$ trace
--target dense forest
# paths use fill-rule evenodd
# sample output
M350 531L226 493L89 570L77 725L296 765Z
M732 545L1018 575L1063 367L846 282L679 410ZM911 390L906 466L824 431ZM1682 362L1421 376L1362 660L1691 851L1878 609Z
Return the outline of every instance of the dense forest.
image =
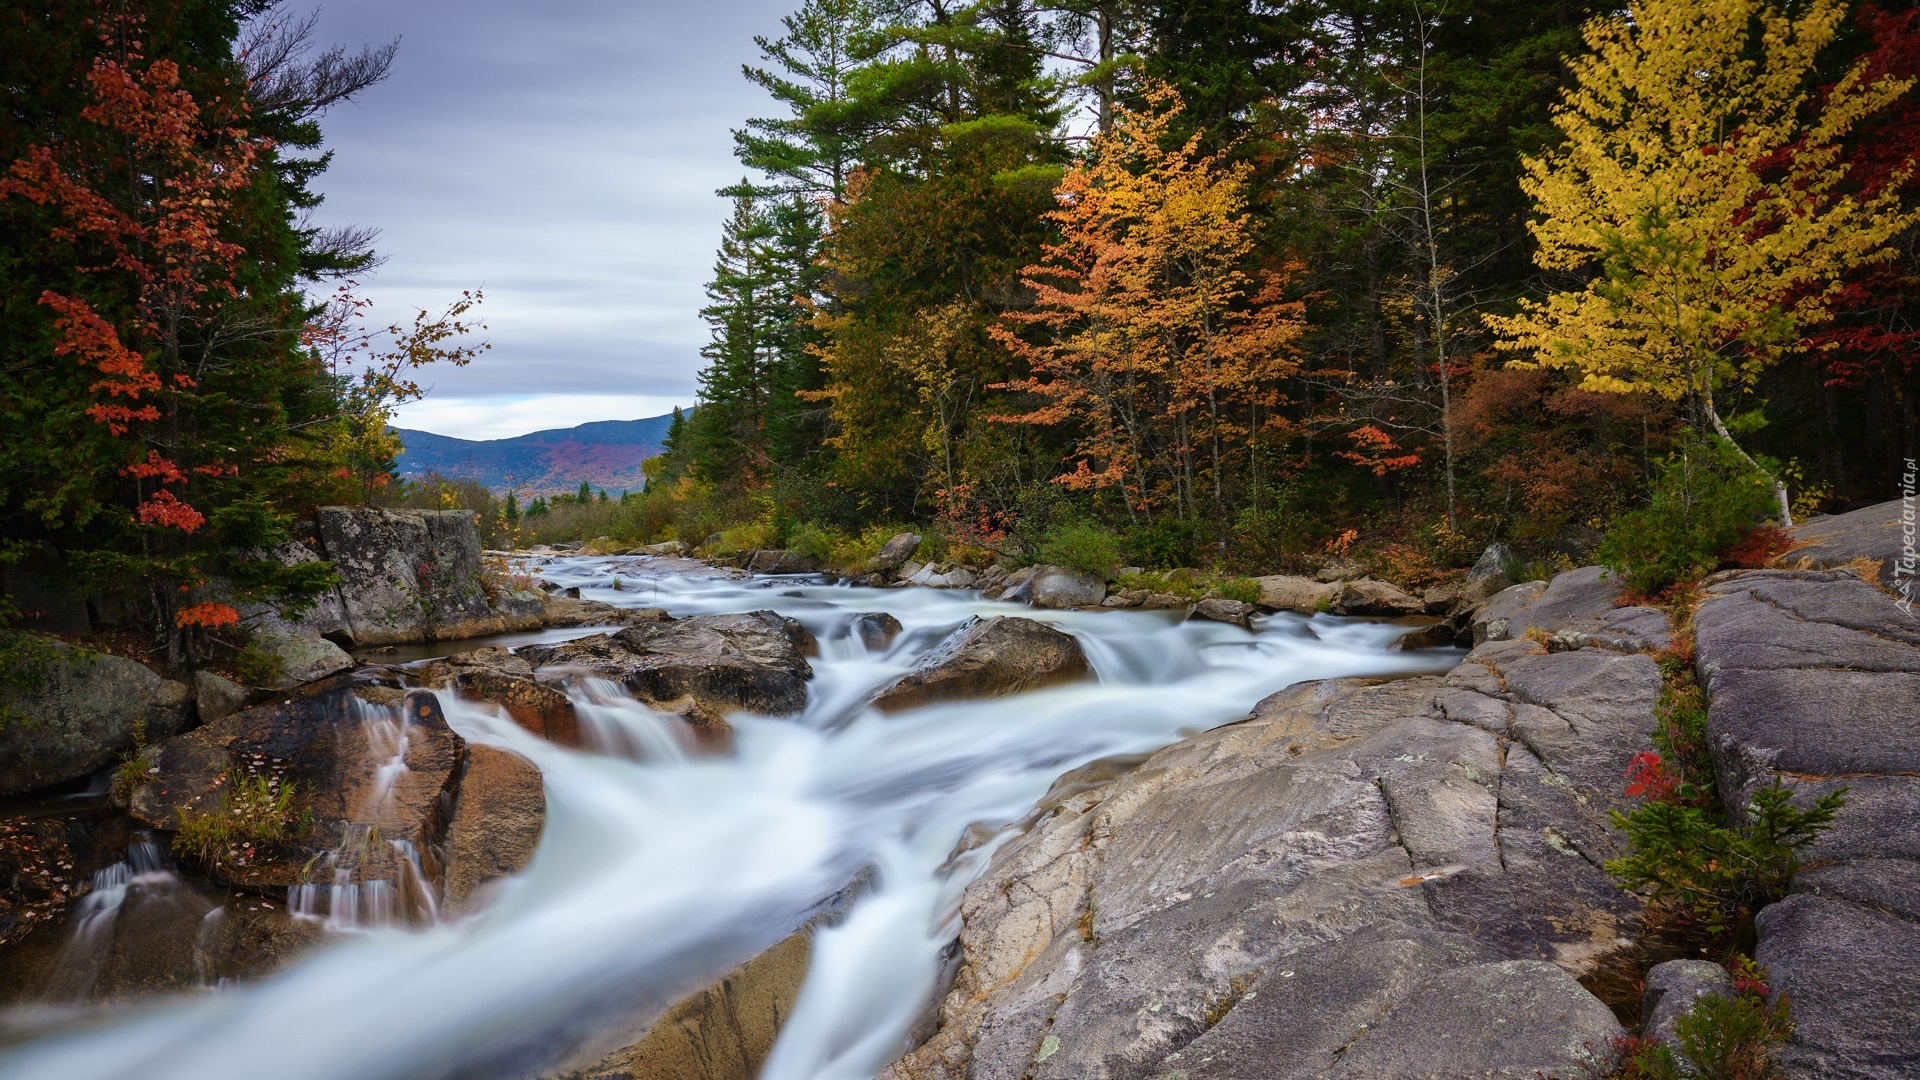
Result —
M1515 0L1451 8L1372 0L1241 2L806 0L744 73L774 106L733 133L740 170L702 314L711 327L698 407L677 419L641 493L581 493L525 506L514 493L398 482L389 419L422 364L470 360L477 294L377 329L355 279L377 263L372 230L314 228L323 112L383 79L395 48L324 48L305 21L260 0L59 0L0 13L0 410L0 566L33 567L88 596L119 596L178 653L237 618L233 598L295 602L327 584L326 567L269 558L299 515L330 501L472 506L495 539L680 539L718 552L789 545L846 563L897 526L919 526L951 551L1079 565L1288 570L1346 557L1411 585L1463 568L1492 539L1548 564L1603 557L1652 590L1778 543L1774 524L1892 496L1915 430L1920 25L1911 6L1650 0L1629 10L1567 0Z
M1463 564L1494 538L1539 557L1588 558L1609 529L1619 546L1701 565L1768 517L1781 521L1891 497L1914 438L1916 272L1913 166L1920 36L1912 9L1656 0L1625 9L1552 0L1432 7L1392 0L1174 4L808 0L746 73L780 108L734 132L743 171L712 276L701 402L616 525L636 538L832 546L875 522L921 522L962 543L1013 553L1077 535L1094 561L1280 568L1351 551L1416 580Z
M57 0L0 9L0 386L0 568L11 567L0 623L34 612L16 583L24 580L98 599L100 623L150 625L172 664L239 616L231 601L272 600L296 604L332 583L328 566L272 558L292 522L321 503L362 502L388 491L399 446L387 423L394 405L422 392L409 374L422 363L463 363L484 346L466 343L476 293L405 325L371 328L354 276L375 266L373 229L314 227L307 215L322 200L314 185L328 163L317 118L386 77L396 45L351 51L318 43L314 21L257 0Z

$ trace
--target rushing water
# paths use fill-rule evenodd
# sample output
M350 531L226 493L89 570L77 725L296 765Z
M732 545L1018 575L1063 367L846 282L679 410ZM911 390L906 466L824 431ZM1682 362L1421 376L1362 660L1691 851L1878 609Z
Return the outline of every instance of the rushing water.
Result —
M560 1054L610 1049L593 1039L690 992L791 932L856 878L866 882L843 920L818 934L807 982L763 1075L768 1080L865 1080L896 1056L936 982L940 951L958 930L958 899L998 841L949 859L969 827L1006 834L1061 773L1098 758L1144 752L1245 714L1258 698L1304 678L1442 670L1458 659L1454 652L1398 653L1385 649L1404 627L1325 617L1265 616L1252 631L1155 612L1034 612L984 601L972 592L852 588L784 578L651 577L643 559L546 559L540 574L610 604L664 607L676 616L769 608L801 620L821 641L806 714L790 719L737 718L733 753L723 757L688 756L678 721L649 711L606 681L586 680L572 689L588 729L609 753L581 753L538 740L481 703L447 701L448 722L467 740L515 750L541 767L548 803L544 836L526 872L502 884L481 913L405 930L384 916L334 921L333 943L273 978L114 1012L98 1023L30 1043L0 1057L0 1080L132 1080L517 1078L534 1074ZM1050 622L1080 639L1099 679L989 702L938 705L887 716L863 708L864 700L972 614L1022 614ZM868 653L849 629L858 612L889 611L905 628L885 653ZM83 933L106 899L76 912Z

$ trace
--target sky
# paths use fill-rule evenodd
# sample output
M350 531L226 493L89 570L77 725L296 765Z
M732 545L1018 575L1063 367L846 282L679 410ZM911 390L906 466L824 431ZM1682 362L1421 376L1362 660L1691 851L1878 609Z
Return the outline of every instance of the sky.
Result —
M330 0L323 4L291 0L283 12L320 11L318 41L358 46L402 39L390 78L320 119L333 163L314 185L326 196L313 221L378 227L385 264L359 281L376 324L410 321L416 308L440 311L464 289L483 288L489 350L465 368L426 371L429 396L400 410L396 425L464 438L496 438L590 421L654 416L693 402L707 329L698 314L728 205L714 190L741 178L729 131L776 108L770 97L740 76L741 64L761 62L753 36L776 37L797 0L460 0Z

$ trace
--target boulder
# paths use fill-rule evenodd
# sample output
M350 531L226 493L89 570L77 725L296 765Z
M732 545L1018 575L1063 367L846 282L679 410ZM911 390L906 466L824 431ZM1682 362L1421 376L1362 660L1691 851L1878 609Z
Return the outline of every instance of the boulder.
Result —
M1308 615L1329 609L1339 589L1335 586L1318 582L1308 578L1286 575L1270 575L1255 579L1260 589L1259 607L1274 611L1291 611Z
M1090 668L1076 639L1037 621L1014 617L974 618L957 629L919 661L914 668L878 692L873 700L874 707L891 712L943 701L995 698L1088 677Z
M922 539L921 535L910 533L900 533L890 538L867 564L868 571L883 572L898 569L908 562L920 546Z
M230 791L241 781L294 786L285 817L291 831L284 842L238 842L217 860L216 879L257 889L280 889L299 884L389 881L403 911L430 911L439 874L435 851L444 828L443 797L457 785L465 742L447 726L433 693L404 691L383 670L363 669L295 690L280 700L239 712L149 748L157 770L132 790L129 810L135 818L158 830L178 830L184 817L226 813Z
M353 658L333 642L315 635L290 636L268 633L254 634L250 644L254 649L277 660L280 674L269 688L279 690L290 689L354 668Z
M201 670L194 673L193 689L196 711L201 723L210 723L239 711L247 705L251 692L246 688L211 671Z
M750 572L768 574L796 574L817 572L820 568L818 559L790 550L768 549L755 552L745 567Z
M184 684L164 679L137 661L80 648L41 634L10 634L8 645L14 665L5 716L0 718L0 794L15 794L87 776L133 750L138 737L155 743L173 736L186 723L192 692Z
M656 557L663 556L679 556L684 555L690 550L686 544L676 540L654 544L645 545L637 549L637 554Z
M1470 570L1460 587L1460 596L1471 601L1481 601L1517 584L1515 569L1519 564L1512 551L1504 544L1495 541L1487 547Z
M557 744L581 749L587 746L572 699L558 689L535 680L531 663L502 647L492 646L444 657L410 670L408 675L420 685L431 688L442 688L498 706L521 728Z
M1514 586L1498 594L1473 616L1475 641L1519 639L1533 633L1554 635L1563 647L1576 648L1593 645L1618 651L1660 651L1670 644L1671 627L1665 611L1647 606L1620 606L1621 583L1608 569L1591 565L1557 575L1542 589L1536 589L1537 582Z
M922 570L925 564L909 560L890 572L890 576L896 581L905 582Z
M1303 683L1262 701L1251 718L1173 744L1111 783L1070 794L1002 848L960 901L959 966L930 1037L883 1073L885 1080L1002 1076L1046 1080L1169 1077L1286 1080L1314 1078L1579 1076L1606 1070L1609 1040L1623 1033L1608 1007L1577 983L1631 946L1642 901L1618 889L1601 865L1624 850L1605 813L1628 805L1619 778L1633 754L1649 745L1662 681L1651 657L1586 650L1550 654L1532 641L1488 645L1445 677Z
M534 765L516 753L489 746L471 744L446 838L447 861L445 899L450 909L456 912L476 907L485 886L498 879L518 873L530 862L544 826L546 807L542 776Z
M1364 577L1339 582L1329 608L1334 614L1351 615L1386 615L1390 616L1420 614L1425 611L1425 601L1409 594L1388 582Z
M504 590L494 597L493 605L502 620L503 630L507 632L519 632L541 628L545 625L546 603L544 594L537 589Z
M1005 590L1000 595L1000 600L1028 602L1035 607L1055 610L1099 606L1106 596L1106 583L1100 576L1049 565L1038 565L1010 576Z
M870 652L883 652L890 648L893 642L903 628L897 619L890 614L879 612L857 614L851 626L851 634Z
M1390 651L1412 651L1442 648L1450 648L1456 646L1457 634L1453 627L1445 621L1411 630L1397 639L1388 646Z
M1243 602L1209 597L1194 604L1188 615L1188 619L1225 623L1252 630L1251 618L1256 612L1255 606Z
M1920 818L1920 730L1914 723L1914 702L1920 699L1920 626L1895 597L1846 570L1769 570L1738 573L1709 586L1694 618L1697 669L1708 699L1707 740L1721 797L1730 808L1747 805L1758 787L1781 781L1803 802L1845 786L1849 793L1833 824L1802 853L1804 867L1788 885L1795 894L1758 912L1756 958L1769 969L1771 986L1790 995L1796 1027L1781 1058L1787 1074L1887 1078L1906 1074L1920 1055L1920 1036L1912 1020L1920 1004Z
M562 643L524 646L516 653L537 667L578 667L621 682L639 699L663 708L681 711L698 725L722 725L726 713L737 711L776 716L798 714L806 705L806 681L813 674L804 656L805 631L773 611L758 611L740 614L704 615L671 622L635 624L613 635L597 634Z
M1679 1054L1674 1023L1701 998L1709 995L1732 996L1731 977L1721 965L1705 961L1684 959L1666 961L1652 966L1645 975L1641 1009L1641 1035L1666 1044Z
M348 625L346 631L355 647L426 640L448 640L500 632L505 623L487 602L482 582L478 531L471 510L421 511L336 506L317 509L315 524L323 551L341 578L340 592Z

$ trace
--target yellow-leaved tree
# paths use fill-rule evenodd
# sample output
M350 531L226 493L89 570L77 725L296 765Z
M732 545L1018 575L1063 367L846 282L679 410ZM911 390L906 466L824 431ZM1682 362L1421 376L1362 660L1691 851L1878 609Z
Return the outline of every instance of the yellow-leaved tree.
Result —
M1591 53L1572 62L1574 81L1553 118L1566 141L1544 157L1526 159L1523 185L1541 216L1532 225L1542 269L1591 273L1585 288L1559 292L1490 323L1505 337L1499 347L1528 355L1513 365L1577 369L1583 390L1691 398L1701 418L1772 485L1782 525L1792 524L1786 486L1737 445L1716 404L1716 391L1750 386L1763 369L1803 346L1807 328L1827 320L1843 273L1891 254L1885 244L1915 219L1899 210L1897 182L1864 199L1847 192L1841 142L1853 126L1908 91L1912 82L1885 77L1869 82L1858 64L1823 94L1814 90L1815 61L1848 11L1842 0L1813 0L1788 12L1755 0L1639 0L1626 16L1595 19L1583 29Z

